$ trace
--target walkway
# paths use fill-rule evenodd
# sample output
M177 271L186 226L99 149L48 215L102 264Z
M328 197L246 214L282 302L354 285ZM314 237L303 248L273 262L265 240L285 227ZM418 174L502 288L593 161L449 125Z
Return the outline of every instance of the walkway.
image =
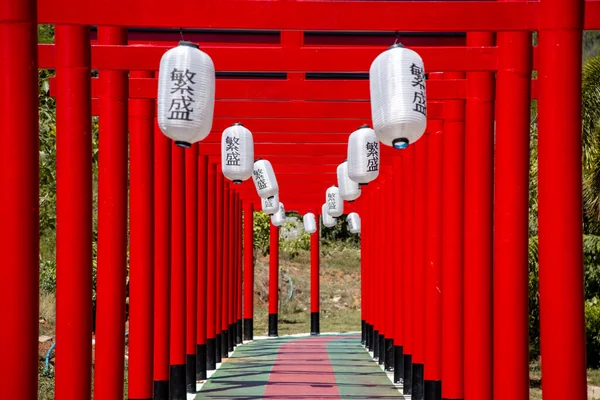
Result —
M363 399L367 398L390 399L403 399L398 391L391 383L382 370L369 356L361 345L359 336L325 336L315 337L295 337L255 341L238 347L233 355L221 367L203 387L196 399Z

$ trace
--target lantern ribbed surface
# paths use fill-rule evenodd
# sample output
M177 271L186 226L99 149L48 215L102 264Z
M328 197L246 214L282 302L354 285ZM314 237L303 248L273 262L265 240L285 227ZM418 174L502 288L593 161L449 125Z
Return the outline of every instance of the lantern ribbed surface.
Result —
M163 134L175 141L180 147L188 147L192 144L203 140L209 133L212 126L215 97L215 71L213 63L210 57L195 45L189 42L181 42L178 46L167 51L162 57L160 63L158 81L158 124Z
M286 220L285 209L283 203L279 202L279 210L271 216L271 220L273 224L274 225L278 227L282 226L285 222Z
M422 136L426 128L426 105L425 72L422 59L417 53L400 45L395 45L380 54L372 63L369 73L371 110L374 130L380 142L386 145L401 149L413 143Z
M240 124L236 124L223 131L221 143L221 151L222 171L224 176L235 183L240 183L250 178L253 172L254 158L254 146L252 134L249 130Z
M269 215L273 215L275 213L279 210L279 197L277 193L276 195L270 198L261 198L262 206L262 211L267 214Z
M343 201L340 196L339 188L335 186L332 186L327 189L326 194L326 204L328 208L327 213L331 216L337 218L343 214Z
M342 200L350 201L354 201L361 195L361 191L360 187L358 183L351 180L348 174L348 163L349 162L345 161L337 167L337 179L339 191L340 196Z
M323 225L330 228L335 226L337 222L335 218L328 214L328 208L327 203L323 203L321 211L323 212L321 213L322 221Z
M367 126L363 126L351 134L348 141L348 151L347 155L348 173L349 178L353 181L360 184L367 184L377 178L379 174L380 160L380 145L374 130Z
M357 213L353 212L349 213L347 217L348 229L351 233L355 234L359 234L361 230L361 222L360 217Z
M259 197L264 198L275 196L278 192L278 184L271 163L267 160L258 160L254 162L253 171L253 180Z
M315 215L312 213L308 213L303 216L303 221L304 229L307 233L312 234L316 232L316 222Z

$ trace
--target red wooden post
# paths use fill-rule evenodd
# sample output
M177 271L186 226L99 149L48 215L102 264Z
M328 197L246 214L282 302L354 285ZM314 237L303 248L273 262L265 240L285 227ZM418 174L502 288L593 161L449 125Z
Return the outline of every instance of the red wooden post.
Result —
M244 271L244 340L248 341L253 340L253 306L254 284L254 257L253 253L254 249L253 244L253 204L247 201L244 205Z
M154 281L154 400L169 400L170 352L170 325L171 261L171 182L172 156L171 152L172 142L160 130L155 119L154 138L154 193L155 219L154 242L155 250Z
M242 312L243 294L243 281L242 277L243 271L242 267L243 261L243 252L242 247L243 241L242 234L243 228L242 211L243 205L239 193L236 197L238 206L237 215L237 261L238 265L237 284L237 311L236 315L237 321L237 344L243 344L243 316Z
M216 280L217 269L216 246L216 203L217 199L216 172L216 165L208 163L207 186L207 230L206 234L207 242L207 280L206 299L207 309L206 332L206 338L207 370L216 370L216 364Z
M496 134L494 221L494 269L493 273L494 313L494 391L496 397L501 396L501 386L506 382L511 382L511 398L529 399L528 316L528 229L529 193L530 85L532 61L531 33L500 32L498 36L499 62L496 90Z
M426 227L427 243L426 249L425 296L426 301L425 308L425 358L424 381L424 399L429 400L441 400L441 333L442 275L441 261L442 257L442 186L443 120L438 120L428 121L427 182L427 210Z
M393 214L393 179L391 174L386 175L386 182L383 200L384 204L384 216L383 224L385 234L382 252L384 259L386 274L385 280L386 284L386 294L385 299L386 317L385 354L385 369L392 372L394 368L394 321L395 317L394 312L394 294L395 283L393 280L393 259L395 255L394 249L393 234L394 227L393 222L388 216Z
M55 399L61 400L89 398L91 393L91 372L92 350L91 345L92 323L92 221L91 107L89 26L57 26L55 31L58 87L57 98L57 308L56 341L62 343L61 355L56 361ZM25 213L18 216L22 227L27 226L20 219L32 216ZM38 246L32 246L27 252L32 252ZM9 118L16 118L14 109ZM15 164L8 168L14 171Z
M193 146L185 151L185 216L186 242L186 389L187 393L196 393L196 364L197 314L198 254L198 144L194 144Z
M39 311L39 143L38 116L37 33L37 13L35 0L6 1L0 10L0 45L4 55L0 64L0 182L0 250L3 259L0 269L0 317L5 328L0 331L0 343L10 343L4 347L0 365L0 385L4 398L37 399ZM79 192L85 190L85 195L77 197L81 219L77 220L78 228L85 231L83 238L90 239L91 214L90 183L78 187ZM85 172L90 172L90 124L88 119L87 136L80 135L84 150L77 149L72 155L87 163L83 171L72 171L86 183L92 175L84 176ZM75 263L85 275L90 273L89 241L82 246L86 251L85 261L79 264ZM86 311L90 311L90 287L84 284L85 302ZM85 325L86 334L89 339L90 325ZM90 86L84 85L81 89L85 92ZM78 359L79 365L89 359ZM71 247L71 257L74 249L79 252L76 247ZM79 382L85 385L88 381Z
M270 247L269 270L269 304L268 327L268 335L271 337L278 337L278 290L279 286L278 282L279 278L279 228L271 223L270 224Z
M229 283L231 278L230 273L231 254L230 237L231 227L230 223L231 217L230 196L229 181L224 182L223 206L222 221L223 221L222 256L222 298L221 321L221 358L227 358L229 349L229 323L230 289Z
M172 201L171 208L172 222L171 249L171 278L170 361L170 396L172 400L185 400L186 396L186 248L185 183L185 150L172 144Z
M402 171L400 179L402 186L403 205L402 222L402 242L403 282L403 301L404 343L403 342L404 360L404 378L403 393L407 395L412 393L412 374L413 334L412 323L413 325L413 284L414 262L414 217L413 213L414 207L414 146L410 146L402 152Z
M425 352L425 284L427 228L426 220L427 206L427 164L428 136L427 134L414 144L414 226L414 271L413 280L414 284L413 293L413 390L413 398L422 400L424 396L424 374Z
M493 289L492 285L493 207L494 139L494 74L486 72L468 72L467 77L467 90L465 136L464 263L464 395L465 399L492 398L492 354L492 309ZM467 34L467 42L469 46L494 46L494 32L473 32Z
M207 253L208 231L207 217L208 177L208 165L206 156L198 156L198 236L197 247L198 251L197 278L197 320L196 343L196 381L207 379L207 347L206 343L207 333L207 279L208 257Z
M228 250L229 256L229 263L227 267L229 271L229 278L227 282L228 290L229 304L227 313L228 331L228 350L232 352L234 350L235 334L235 328L234 324L236 299L235 292L236 287L235 262L235 244L234 240L235 234L235 218L236 216L235 193L232 186L229 193L229 229L228 240L229 246Z
M223 253L224 247L223 242L224 232L223 225L224 179L220 167L217 165L216 172L216 220L215 218L216 246L215 250L216 254L216 316L215 320L216 330L216 345L215 349L216 355L216 362L220 364L222 356L222 331L221 327L222 319L223 295Z
M543 0L540 4L539 52L541 64L539 70L539 137L538 142L539 176L539 271L542 372L544 377L543 394L545 400L557 400L566 385L569 399L585 399L587 394L586 381L585 341L582 242L581 81L581 61L584 0Z
M374 359L379 359L381 328L381 306L381 282L382 282L379 256L380 246L380 229L373 229L373 252L372 259L373 263L372 274L372 286L374 302L374 330L373 353ZM373 191L373 206L375 210L379 209L381 192L379 184ZM374 220L375 226L378 226L380 222L380 213L374 213Z
M127 259L127 222L128 148L128 75L126 71L116 71L104 70L99 73L104 92L100 101L99 153L98 225L97 281L96 298L96 335L94 377L94 397L99 399L123 398L125 330L125 318ZM99 44L121 45L127 43L127 30L119 27L100 27L98 31Z
M404 380L404 328L403 324L404 318L404 296L402 292L395 296L393 305L394 321L393 326L394 348L394 383L402 383ZM394 157L392 161L392 199L393 203L397 209L403 209L404 205L402 186L402 161L401 157ZM393 240L396 245L402 248L403 228L402 226L403 222L402 213L397 212L392 214L393 228ZM393 283L401 288L403 287L403 263L401 254L395 254L392 265L393 269L392 274Z
M147 399L153 397L153 367L154 291L154 172L154 101L145 99L132 99L130 111L130 268L129 297L129 348L128 371L128 398L133 399ZM131 71L131 77L151 78L155 73L148 71Z
M444 105L444 116L445 120L443 158L442 215L443 219L442 230L442 251L443 257L442 280L443 284L442 305L442 398L463 399L463 274L464 178L464 100L447 100ZM450 78L459 79L464 77L464 73L445 73L444 78Z
M320 224L317 224L316 231L310 236L310 287L311 299L310 303L311 313L311 335L316 335L320 334L320 264ZM315 213L315 217L319 219L319 213Z

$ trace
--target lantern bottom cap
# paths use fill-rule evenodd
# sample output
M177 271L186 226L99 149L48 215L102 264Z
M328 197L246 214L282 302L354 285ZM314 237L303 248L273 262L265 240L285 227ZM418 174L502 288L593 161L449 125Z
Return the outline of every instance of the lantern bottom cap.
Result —
M359 183L359 186L366 186L369 184L367 183Z
M392 145L394 149L406 149L409 145L409 140L405 138L397 138L392 141Z
M233 180L233 182L232 180L233 184L241 184L242 182L242 180Z
M190 148L191 146L192 145L188 142L182 141L175 141L175 145L182 148Z

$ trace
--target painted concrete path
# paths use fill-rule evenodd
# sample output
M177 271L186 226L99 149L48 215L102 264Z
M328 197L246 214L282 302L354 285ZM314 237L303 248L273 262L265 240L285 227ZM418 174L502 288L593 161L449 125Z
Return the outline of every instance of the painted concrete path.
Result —
M238 347L235 352L208 381L202 388L196 399L334 399L364 399L368 398L387 399L403 399L378 365L372 361L368 354L361 345L359 336L332 336L324 335L316 337L293 337L255 341Z

